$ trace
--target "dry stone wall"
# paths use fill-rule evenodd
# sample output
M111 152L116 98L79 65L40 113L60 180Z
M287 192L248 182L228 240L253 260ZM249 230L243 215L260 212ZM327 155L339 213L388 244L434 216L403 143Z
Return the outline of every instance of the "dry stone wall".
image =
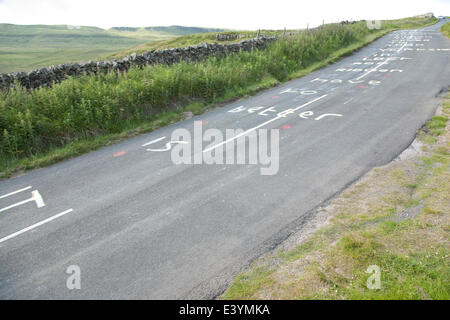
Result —
M224 44L219 44L215 43L211 44L204 43L199 45L182 48L175 48L155 51L151 51L141 54L133 54L122 59L117 60L81 63L63 64L55 66L41 68L27 73L23 72L18 72L0 75L0 90L7 90L15 85L16 81L26 88L33 89L45 86L50 86L55 82L59 82L70 76L74 76L86 74L96 74L101 72L105 73L110 72L125 72L133 66L140 66L160 64L172 64L181 61L199 61L211 56L223 56L236 53L242 51L248 51L264 49L268 44L276 39L276 37L267 37L263 36L258 38L244 40L238 43Z

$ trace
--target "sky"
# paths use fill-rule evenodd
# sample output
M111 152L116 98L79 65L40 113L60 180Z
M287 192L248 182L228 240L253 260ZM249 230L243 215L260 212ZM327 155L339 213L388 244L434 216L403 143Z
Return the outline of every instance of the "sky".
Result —
M381 19L402 18L432 12L437 16L442 15L450 15L450 0L310 0L306 1L296 0L260 0L256 1L242 0L160 0L156 1L132 0L0 0L0 23L27 24L47 24L51 25L60 24L78 26L95 26L107 29L116 26L140 27L151 26L164 26L175 25L255 30L260 29L281 29L285 27L289 29L305 28L308 23L312 28L324 22L334 22L342 20Z

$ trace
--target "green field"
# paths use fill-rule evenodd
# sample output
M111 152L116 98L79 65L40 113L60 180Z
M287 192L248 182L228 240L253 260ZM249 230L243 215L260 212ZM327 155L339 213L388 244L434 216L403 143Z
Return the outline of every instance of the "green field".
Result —
M27 71L41 67L65 63L97 60L122 50L141 44L162 40L166 40L192 33L213 32L222 31L219 29L212 29L176 26L166 27L132 28L113 28L106 30L95 27L72 27L65 25L48 26L44 25L22 25L0 24L0 73Z

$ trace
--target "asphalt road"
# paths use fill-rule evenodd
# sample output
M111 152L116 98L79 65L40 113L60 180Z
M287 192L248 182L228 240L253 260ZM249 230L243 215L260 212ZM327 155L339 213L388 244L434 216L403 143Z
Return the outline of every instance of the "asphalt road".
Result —
M55 165L0 182L0 299L95 299L137 298L147 299L212 298L223 291L240 268L281 241L300 225L309 212L347 186L373 167L385 164L393 159L413 141L416 132L434 113L440 91L450 86L450 41L438 32L441 23L424 29L393 32L354 54L312 74L196 117ZM279 169L275 175L261 175L262 164L183 164L173 164L172 150L162 151L182 144L167 144L174 129L185 128L193 134L194 121L201 121L204 129L215 128L221 130L239 128L260 134L259 129L279 129ZM78 266L81 273L81 289L68 290L68 266ZM235 139L221 145L224 153L234 148ZM197 156L211 144L205 141L196 152Z

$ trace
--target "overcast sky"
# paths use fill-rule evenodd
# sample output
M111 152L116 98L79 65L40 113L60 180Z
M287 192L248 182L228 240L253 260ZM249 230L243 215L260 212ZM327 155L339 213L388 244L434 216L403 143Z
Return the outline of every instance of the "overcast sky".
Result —
M161 0L157 1L123 0L0 0L0 23L29 24L65 24L79 26L96 26L104 28L109 28L115 26L162 26L175 25L228 28L233 29L254 29L263 28L280 29L284 27L291 28L305 28L308 21L312 27L320 24L323 19L327 22L332 22L340 20L379 19L399 18L432 12L436 15L450 15L450 0L313 0L304 1L286 0L261 0L257 1L239 0Z

